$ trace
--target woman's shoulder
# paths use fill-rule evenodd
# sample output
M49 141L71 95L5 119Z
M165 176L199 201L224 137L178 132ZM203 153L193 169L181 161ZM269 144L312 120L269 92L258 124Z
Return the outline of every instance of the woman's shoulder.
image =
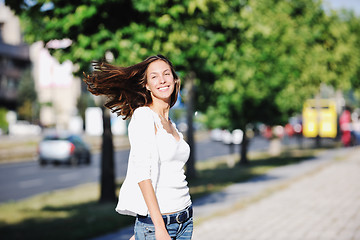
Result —
M146 107L140 107L134 110L134 112L129 123L128 128L129 133L132 132L138 132L144 134L145 134L153 129L154 125L154 118L152 110L148 107L144 106Z
M152 112L151 112L152 110L147 106L141 106L143 107L139 107L135 109L133 114L132 117L133 118L139 116L151 116Z
M141 107L137 107L139 108L135 109L133 114L131 118L131 121L134 122L134 121L139 122L149 121L149 120L153 121L153 115L152 111L149 107L145 106Z

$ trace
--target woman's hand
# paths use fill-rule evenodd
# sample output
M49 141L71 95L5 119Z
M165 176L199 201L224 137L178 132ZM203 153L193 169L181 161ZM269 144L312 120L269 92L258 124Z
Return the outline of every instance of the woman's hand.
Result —
M171 239L166 229L163 229L159 230L155 229L155 234L156 240L171 240Z
M135 235L131 235L133 236L128 240L135 240Z
M162 217L156 197L155 192L150 179L146 179L138 183L147 206L153 223L155 228L155 234L156 240L171 240L171 239L168 233Z

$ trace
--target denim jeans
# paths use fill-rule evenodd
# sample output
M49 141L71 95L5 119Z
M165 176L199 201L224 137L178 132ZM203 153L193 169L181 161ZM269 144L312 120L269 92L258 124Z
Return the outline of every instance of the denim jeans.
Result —
M166 224L166 227L169 234L172 239L177 240L191 240L193 231L193 218L191 217L181 224L177 223ZM156 240L155 235L155 228L153 224L151 223L145 223L140 221L136 218L134 230L135 234L135 239L138 240ZM170 216L177 215L175 214L174 214Z

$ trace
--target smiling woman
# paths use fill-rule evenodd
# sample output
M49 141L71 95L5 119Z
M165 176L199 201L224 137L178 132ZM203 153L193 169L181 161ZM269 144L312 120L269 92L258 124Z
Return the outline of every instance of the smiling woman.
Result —
M162 239L166 240L175 239L191 239L193 229L192 204L186 179L183 169L189 157L190 148L169 117L169 110L176 102L180 86L180 81L171 62L161 55L150 57L139 63L129 67L118 67L105 63L95 62L95 70L90 76L86 74L84 80L90 92L96 95L104 95L108 97L105 106L127 119L131 118L128 129L128 134L131 147L126 177L120 190L118 203L115 210L121 214L135 216L136 220L132 239Z
M167 58L161 55L155 55L157 56L152 56L139 63L132 66L126 67L115 66L104 62L94 62L93 66L95 71L90 75L84 74L85 78L83 80L88 86L88 90L95 95L105 95L108 99L105 106L120 115L127 119L131 117L135 109L141 106L147 106L151 104L153 100L150 91L146 90L147 80L147 70L150 64L158 60L160 60L167 65L175 82L175 91L172 92L170 100L170 108L174 105L177 100L178 93L180 89L180 82L172 64Z
M170 97L174 90L175 84L174 76L173 76L169 65L163 61L159 60L158 60L154 62L148 67L148 73L147 73L149 80L148 82L147 80L146 87L148 91L150 91L152 99L155 100L159 99L160 100L170 100ZM167 103L170 104L170 102Z

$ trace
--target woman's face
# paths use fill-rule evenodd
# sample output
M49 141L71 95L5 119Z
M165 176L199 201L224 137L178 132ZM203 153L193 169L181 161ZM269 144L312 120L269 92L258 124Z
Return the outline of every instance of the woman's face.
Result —
M151 91L151 95L153 100L155 98L170 102L172 93L173 93L175 87L175 83L173 75L170 66L165 62L161 60L157 60L149 64L147 71L147 81L146 88Z

